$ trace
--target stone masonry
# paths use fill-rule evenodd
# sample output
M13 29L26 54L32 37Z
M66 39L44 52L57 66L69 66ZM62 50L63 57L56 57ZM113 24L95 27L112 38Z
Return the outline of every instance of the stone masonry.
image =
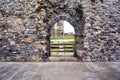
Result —
M75 31L75 56L80 57L82 62L83 61L120 61L120 1L118 0L0 0L0 61L41 61L41 59L45 55L49 57L50 53L50 35L51 35L50 31L54 24L60 20L65 20L67 21L74 27Z

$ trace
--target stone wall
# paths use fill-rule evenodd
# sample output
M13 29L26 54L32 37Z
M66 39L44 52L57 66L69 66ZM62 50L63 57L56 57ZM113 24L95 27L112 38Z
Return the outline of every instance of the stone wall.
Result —
M84 41L87 51L91 53L92 55L92 60L95 61L119 61L120 59L120 22L119 24L120 20L120 2L119 2L116 0L104 0L103 3L98 1L94 2L96 3L91 3L91 11L89 16L87 17L86 18L86 22L89 22L85 24L85 32L86 38L85 36Z
M49 39L47 39L48 34L51 34L47 32L51 21L54 18L61 15L69 17L75 21L78 25L74 26L76 29L76 26L78 27L77 31L78 29L77 37L79 37L77 45L77 49L82 50L84 50L88 55L90 59L89 61L119 61L120 57L120 22L119 24L120 18L120 12L119 14L120 8L120 3L116 0L104 0L102 3L100 0L96 0L96 2L92 2L89 0L0 0L0 61L41 61L45 53L49 53L48 49L49 47L47 43ZM83 60L84 61L88 60L87 59L84 55Z

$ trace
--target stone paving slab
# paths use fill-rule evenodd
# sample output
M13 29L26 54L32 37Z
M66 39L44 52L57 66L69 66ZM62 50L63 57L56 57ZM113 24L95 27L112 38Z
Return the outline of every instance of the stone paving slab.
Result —
M0 62L0 80L120 80L120 62L39 62L41 63L33 62Z

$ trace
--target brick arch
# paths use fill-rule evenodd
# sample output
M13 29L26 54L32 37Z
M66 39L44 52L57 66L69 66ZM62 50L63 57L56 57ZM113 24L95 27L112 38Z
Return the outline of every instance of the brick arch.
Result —
M75 49L74 52L75 50L74 55L76 58L77 56L76 50L77 48L76 47L79 43L79 38L77 38L81 36L80 31L82 31L78 29L81 29L78 27L80 27L77 23L76 21L71 18L67 16L59 15L61 16L58 16L54 18L52 18L49 24L49 26L47 31L48 35L47 34L47 39L48 43L47 41L47 47L48 55L51 56L50 49L50 42L51 30L55 23L61 21L59 20L64 20L70 23L73 27L75 31L75 36L74 34L75 38L75 46L74 44Z

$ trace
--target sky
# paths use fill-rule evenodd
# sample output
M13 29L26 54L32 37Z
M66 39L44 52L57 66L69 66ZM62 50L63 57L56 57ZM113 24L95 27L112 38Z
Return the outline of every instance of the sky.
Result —
M73 27L69 22L65 21L64 21L64 33L73 32L74 35L75 32Z

